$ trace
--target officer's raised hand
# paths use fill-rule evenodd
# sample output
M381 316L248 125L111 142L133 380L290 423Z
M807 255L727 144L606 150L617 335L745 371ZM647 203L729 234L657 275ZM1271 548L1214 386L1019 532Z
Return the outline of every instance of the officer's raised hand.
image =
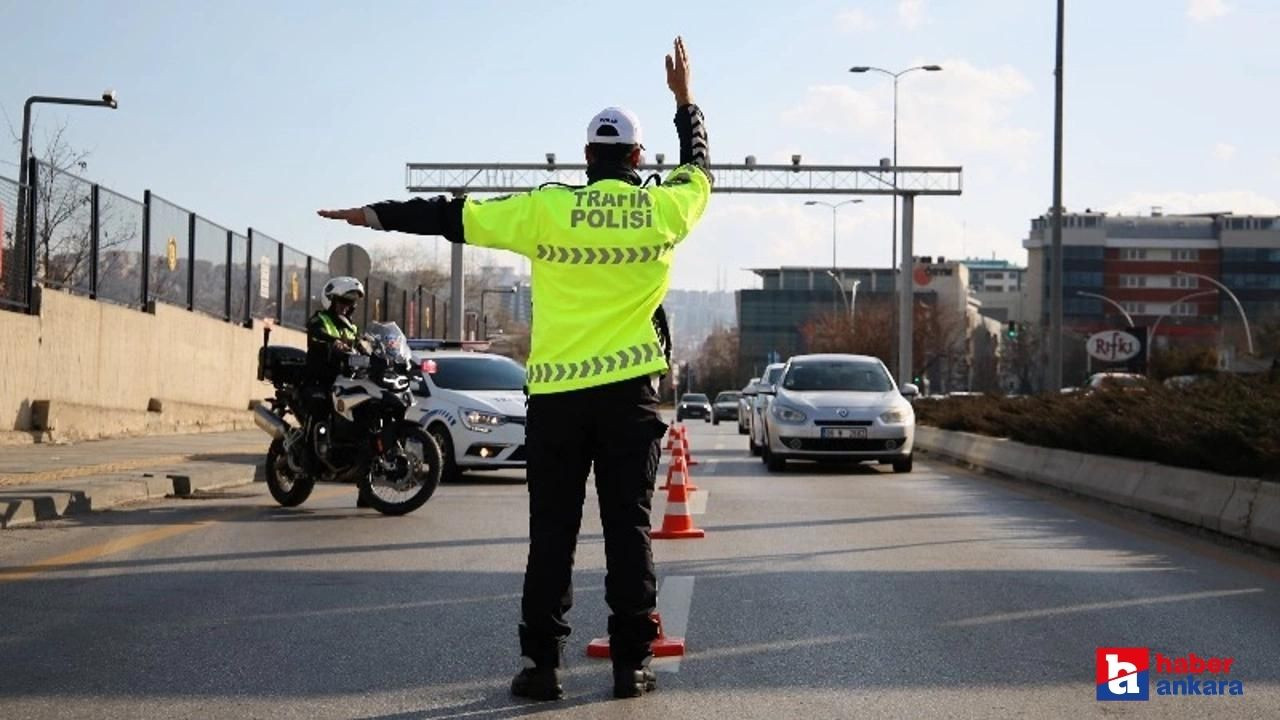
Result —
M345 221L349 224L357 226L368 226L366 219L365 211L363 207L355 208L336 210L321 210L317 211L318 215L328 219L341 220Z
M691 72L687 52L682 37L677 37L673 44L673 53L666 56L665 60L666 64L667 85L675 97L678 106L688 105L693 102L690 87Z

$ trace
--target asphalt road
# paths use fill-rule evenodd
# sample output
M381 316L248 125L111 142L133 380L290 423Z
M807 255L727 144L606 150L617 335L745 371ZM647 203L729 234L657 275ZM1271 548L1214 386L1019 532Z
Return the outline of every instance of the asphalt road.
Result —
M585 658L586 641L605 632L602 538L591 497L579 549L568 698L556 704L527 704L508 697L508 681L518 666L515 630L526 545L527 500L521 474L476 475L442 488L424 508L405 518L387 518L355 508L352 488L323 486L302 509L276 509L261 484L205 499L158 502L0 532L0 718L489 718L493 717L844 718L1277 717L1280 708L1280 565L1129 515L917 458L915 473L898 476L877 468L794 465L786 475L768 475L731 424L692 426L701 540L655 541L667 631L685 635L689 649L682 661L662 663L658 693L639 700L612 701L607 664ZM1099 646L1145 647L1162 654L1231 657L1242 697L1157 697L1148 702L1108 703L1095 700L1094 657Z

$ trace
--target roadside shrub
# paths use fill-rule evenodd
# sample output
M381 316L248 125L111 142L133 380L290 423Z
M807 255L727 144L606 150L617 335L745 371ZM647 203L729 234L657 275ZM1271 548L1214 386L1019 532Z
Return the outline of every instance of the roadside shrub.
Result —
M917 422L945 429L1002 437L1033 445L1158 462L1163 464L1242 476L1280 479L1280 383L1226 376L1175 390L1153 382L1139 389L1106 388L1089 394L1055 395L1004 398L990 396L950 398L916 403Z

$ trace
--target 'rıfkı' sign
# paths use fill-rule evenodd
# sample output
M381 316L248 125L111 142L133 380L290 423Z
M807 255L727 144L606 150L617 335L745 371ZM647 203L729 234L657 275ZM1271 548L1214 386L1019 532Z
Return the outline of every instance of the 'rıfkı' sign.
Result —
M1089 337L1087 343L1087 351L1089 355L1098 360L1111 363L1119 363L1132 359L1141 353L1142 343L1140 339L1129 333L1122 331L1114 330L1097 333Z

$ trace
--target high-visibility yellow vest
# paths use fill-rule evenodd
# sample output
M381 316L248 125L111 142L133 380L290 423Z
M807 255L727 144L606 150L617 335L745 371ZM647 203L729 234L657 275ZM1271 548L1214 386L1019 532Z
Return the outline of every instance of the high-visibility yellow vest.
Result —
M710 180L699 167L688 165L674 169L662 186L641 188L619 180L602 180L581 188L549 187L521 194L485 200L468 199L463 208L464 237L469 245L510 250L529 258L532 266L533 322L527 381L530 394L545 394L587 388L665 371L668 367L651 320L667 291L674 247L686 237L705 210L711 191Z
M329 312L321 311L314 316L319 320L322 331L326 335L333 338L349 342L355 340L357 336L357 327L344 317L340 318L342 322L341 327L335 322L333 316Z

